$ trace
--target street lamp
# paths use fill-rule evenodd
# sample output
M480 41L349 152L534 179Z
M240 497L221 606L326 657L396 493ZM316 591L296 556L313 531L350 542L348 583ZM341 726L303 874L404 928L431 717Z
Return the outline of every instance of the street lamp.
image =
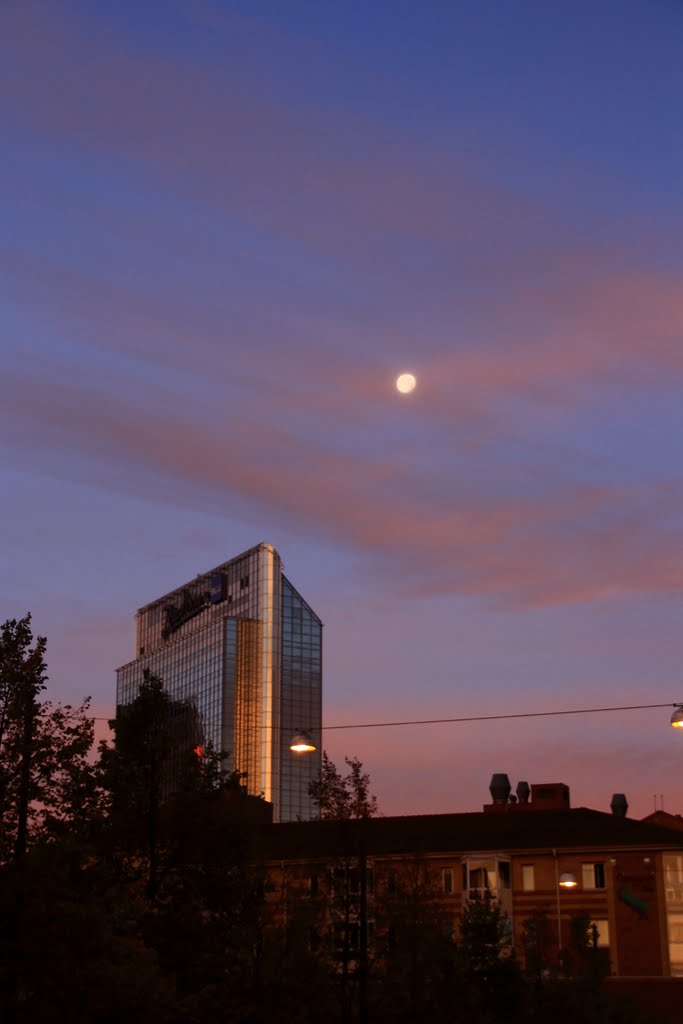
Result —
M293 735L290 745L290 750L295 753L306 753L313 752L317 749L309 733L303 730Z
M677 728L683 728L683 704L675 708L671 716L670 723L672 727Z
M575 875L570 872L563 872L560 876L559 869L559 859L557 850L553 848L552 852L555 860L556 895L557 930L558 936L558 956L561 952L562 948L562 929L561 912L560 889L572 889L577 886L577 881Z

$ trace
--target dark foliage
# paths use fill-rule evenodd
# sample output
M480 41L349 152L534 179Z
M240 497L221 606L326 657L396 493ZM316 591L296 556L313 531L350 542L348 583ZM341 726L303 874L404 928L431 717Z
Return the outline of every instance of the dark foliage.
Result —
M95 816L98 805L98 792L93 765L88 758L93 741L93 723L89 716L89 699L77 708L39 700L46 684L45 637L33 638L30 615L20 620L7 620L0 629L0 863L22 857L33 843L76 833Z
M93 735L86 708L56 707L40 699L45 683L45 640L33 640L28 618L4 624L0 638L0 823L3 827L0 870L0 1020L5 1024L101 1024L143 1020L164 1024L319 1024L418 1024L636 1024L642 1019L634 1009L607 999L602 989L605 961L591 941L587 918L573 922L568 965L575 981L547 979L542 921L528 927L526 977L510 951L508 923L494 899L473 900L464 910L461 932L455 936L426 864L416 860L390 888L371 891L372 873L363 844L363 820L378 811L359 760L345 759L350 772L344 777L325 755L321 781L314 793L323 818L354 822L352 847L337 863L320 866L331 885L301 899L285 898L280 924L273 925L274 894L267 891L254 833L239 816L241 778L224 770L224 754L206 749L193 705L172 701L157 678L146 676L137 699L114 720L115 745L103 744L95 767L86 759Z
M344 758L349 771L345 776L340 772L324 750L323 753L320 781L312 782L308 791L318 808L321 819L340 821L373 817L377 815L377 798L370 793L370 778L368 773L364 772L362 762L357 758Z

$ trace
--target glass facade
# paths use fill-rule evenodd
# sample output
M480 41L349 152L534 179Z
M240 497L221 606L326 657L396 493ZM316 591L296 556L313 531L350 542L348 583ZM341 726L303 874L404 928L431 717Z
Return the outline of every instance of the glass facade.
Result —
M274 803L274 821L309 819L316 814L308 793L309 783L319 777L321 750L322 686L322 623L282 572L280 556L270 544L261 544L139 610L135 660L117 670L117 705L123 705L135 699L146 668L159 677L171 697L196 711L204 743L229 752L228 767L247 773L247 790ZM289 749L293 734L308 731L317 748L314 753L296 754Z

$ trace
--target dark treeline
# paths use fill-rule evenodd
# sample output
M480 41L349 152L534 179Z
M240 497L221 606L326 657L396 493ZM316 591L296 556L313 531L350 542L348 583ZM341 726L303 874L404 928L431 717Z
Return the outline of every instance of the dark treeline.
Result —
M45 638L33 639L30 618L5 622L0 637L0 1019L6 1024L102 1024L146 1020L161 1024L250 1024L326 1022L345 1024L416 1024L423 1021L468 1024L624 1023L641 1020L633 1009L609 1003L600 987L603 970L585 940L586 928L577 926L571 983L545 979L541 951L528 976L506 949L505 924L495 904L484 902L466 908L460 933L455 937L416 883L397 890L386 906L376 905L372 948L363 947L362 966L311 918L311 900L290 911L287 929L280 927L257 841L258 830L239 820L241 777L223 770L224 755L205 746L194 707L170 699L157 678L147 675L136 700L113 721L114 743L101 743L96 761L88 756L94 739L87 700L80 708L55 705L43 699L46 680ZM368 816L377 811L360 763L351 759L346 780L326 757L322 780L314 793L323 817ZM328 906L326 920L345 919L347 941L357 908ZM348 881L358 864L341 865Z

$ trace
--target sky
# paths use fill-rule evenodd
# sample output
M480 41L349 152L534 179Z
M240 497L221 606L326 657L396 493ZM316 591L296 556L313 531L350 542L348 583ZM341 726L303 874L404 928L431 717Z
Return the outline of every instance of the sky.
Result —
M324 621L324 725L683 702L681 595L683 584L683 7L675 0L516 0L325 0L117 0L4 0L0 12L0 522L0 621L32 612L34 633L48 636L49 698L76 703L89 694L98 719L114 712L115 668L133 658L135 609L263 540L276 545L291 580ZM360 756L385 814L478 810L487 799L490 775L570 785L573 804L607 810L613 792L626 792L632 815L683 810L683 740L663 709L509 721L328 731L324 745L335 761ZM393 381L403 370L416 374L415 392L399 396Z

